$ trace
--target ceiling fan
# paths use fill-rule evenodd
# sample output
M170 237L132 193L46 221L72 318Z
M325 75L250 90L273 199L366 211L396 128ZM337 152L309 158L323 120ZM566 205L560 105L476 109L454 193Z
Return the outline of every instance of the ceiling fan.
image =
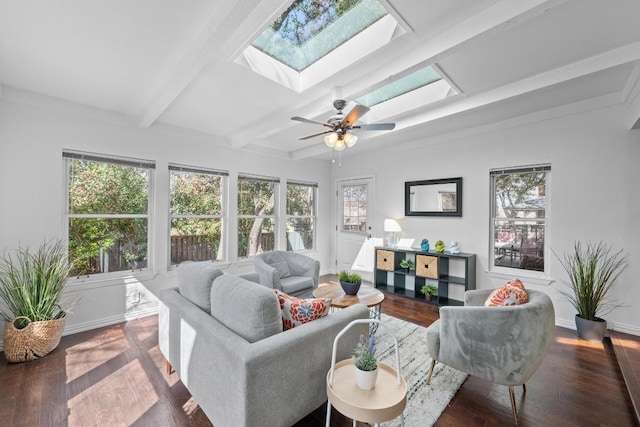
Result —
M337 151L341 151L348 147L352 147L356 144L358 137L350 133L350 131L359 130L391 130L395 128L395 123L384 123L356 125L357 120L371 109L362 105L356 105L346 116L342 111L347 104L347 101L339 99L334 101L333 105L338 113L328 118L327 122L322 122L297 116L290 118L293 120L308 123L321 125L330 129L299 138L299 140L304 140L324 135L324 141L327 146Z

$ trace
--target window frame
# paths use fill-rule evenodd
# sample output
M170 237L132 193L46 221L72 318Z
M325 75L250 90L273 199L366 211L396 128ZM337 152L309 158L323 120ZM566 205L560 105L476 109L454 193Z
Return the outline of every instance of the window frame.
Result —
M239 173L237 178L236 191L236 201L237 215L236 230L236 241L237 245L236 252L236 259L241 262L252 259L255 255L250 255L242 256L239 254L240 248L240 238L239 234L240 230L240 223L242 219L253 219L258 218L269 219L273 222L274 232L274 246L273 250L278 250L279 246L279 240L281 224L279 222L279 206L280 178L274 177L262 176L244 173ZM267 215L255 215L241 214L239 206L240 188L241 180L252 180L256 181L269 182L274 184L273 195L274 193L273 214Z
M285 234L284 238L287 245L287 251L294 252L310 252L316 250L317 222L318 198L318 184L314 183L290 180L286 182L286 196L285 219L284 230ZM310 219L313 225L312 238L312 247L308 249L307 248L296 250L292 249L288 250L288 236L286 236L288 225L290 219ZM289 213L289 185L312 188L313 194L313 206L311 206L312 214L310 215L293 215Z
M168 218L167 265L169 270L177 268L178 264L173 264L171 257L171 240L172 220L178 218L213 219L218 219L222 220L219 248L223 255L222 259L198 261L196 262L213 262L217 264L223 264L228 263L229 259L228 250L229 246L228 241L228 223L229 225L228 213L229 171L169 163L168 168L168 176L169 180L168 193L169 200L168 201ZM171 213L171 202L172 198L171 181L172 171L199 174L213 175L221 177L220 186L220 198L221 214L185 214L175 215Z
M155 272L155 267L153 261L155 252L153 235L155 216L153 208L155 204L155 179L156 161L97 153L93 153L64 149L62 153L63 175L63 220L62 231L67 247L67 256L69 256L68 250L70 230L69 226L71 218L111 218L115 219L122 218L145 218L147 222L147 262L145 267L133 270L128 269L103 273L84 274L69 277L68 284L72 285L80 283L106 281L116 278L145 275ZM70 214L70 185L69 162L73 160L81 160L124 165L148 169L147 196L147 214Z
M526 278L534 284L547 285L551 284L550 273L550 256L549 243L550 239L549 220L551 211L550 206L551 176L552 171L551 164L539 164L536 165L491 169L489 173L490 177L489 250L488 254L489 262L489 267L488 272L491 277L503 279L510 279L514 277ZM525 269L505 266L500 266L495 264L495 256L496 250L495 241L496 221L505 222L512 222L519 221L529 223L542 223L544 226L544 235L543 252L544 270ZM532 172L545 172L545 196L544 217L540 217L528 219L524 218L498 218L496 215L496 204L495 181L495 177L510 174L522 174Z

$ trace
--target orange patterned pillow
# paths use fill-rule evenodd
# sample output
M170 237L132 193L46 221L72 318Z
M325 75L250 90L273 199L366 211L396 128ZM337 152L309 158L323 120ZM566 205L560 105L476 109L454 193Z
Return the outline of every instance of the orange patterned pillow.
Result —
M510 306L524 304L529 300L523 284L519 279L515 279L508 282L501 287L495 290L490 294L485 302L484 306Z
M276 289L273 289L279 301L283 323L283 329L287 330L327 315L331 304L331 300L327 298L305 299L297 298L286 294Z

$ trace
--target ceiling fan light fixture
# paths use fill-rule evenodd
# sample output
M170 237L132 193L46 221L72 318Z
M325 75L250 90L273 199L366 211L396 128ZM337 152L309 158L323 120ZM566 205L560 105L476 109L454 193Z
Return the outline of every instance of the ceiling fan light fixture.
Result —
M346 147L350 148L354 146L357 142L358 141L358 137L355 135L353 135L348 133L344 135L344 140Z
M336 132L332 132L324 137L324 141L326 145L330 148L334 148L335 145L338 140L338 135Z
M334 150L339 151L343 151L346 147L344 139L340 138L335 142L335 144L333 147Z

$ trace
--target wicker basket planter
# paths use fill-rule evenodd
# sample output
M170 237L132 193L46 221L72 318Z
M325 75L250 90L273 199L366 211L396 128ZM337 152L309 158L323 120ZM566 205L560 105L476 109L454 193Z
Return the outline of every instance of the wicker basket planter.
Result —
M10 362L20 362L31 361L43 357L55 349L59 344L64 329L66 317L53 320L32 322L29 318L22 316L18 316L13 321L5 323L3 346L6 360ZM16 321L24 319L29 322L27 326L21 329L16 328Z

